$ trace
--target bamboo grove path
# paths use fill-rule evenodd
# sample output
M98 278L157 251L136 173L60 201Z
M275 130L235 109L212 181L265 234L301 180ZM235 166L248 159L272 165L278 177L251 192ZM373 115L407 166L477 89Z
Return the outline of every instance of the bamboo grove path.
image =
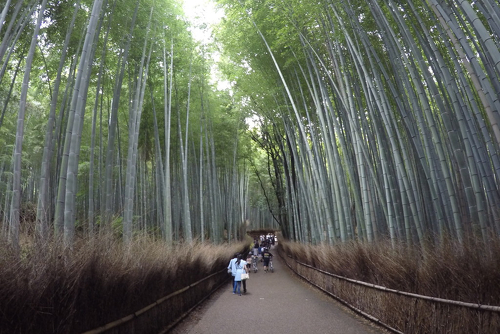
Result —
M232 294L232 287L229 282L197 308L182 322L168 333L175 334L199 334L203 333L232 334L242 333L275 334L285 333L290 334L306 334L310 333L321 334L349 334L384 333L384 331L372 325L362 318L354 314L337 302L304 282L292 273L280 259L276 252L273 252L275 273L265 273L260 262L258 273L250 273L250 278L247 282L247 293L241 296Z

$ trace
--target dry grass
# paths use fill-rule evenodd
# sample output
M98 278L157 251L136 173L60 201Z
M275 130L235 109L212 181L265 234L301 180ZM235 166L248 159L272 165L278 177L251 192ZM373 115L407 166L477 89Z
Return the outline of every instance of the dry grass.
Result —
M422 295L477 304L500 306L500 238L490 240L487 247L481 240L468 239L462 244L452 240L445 240L438 246L428 246L422 249L405 247L402 243L394 247L388 242L365 244L352 242L336 246L317 245L313 246L287 242L279 244L281 254L287 254L300 261L334 274L383 286L393 289ZM486 310L479 311L443 303L435 303L398 294L386 293L323 274L315 270L299 265L294 261L288 261L293 269L306 279L332 294L346 303L373 316L383 323L404 333L421 334L440 334L444 333L463 334L475 333L488 334L496 334L500 332L500 313Z
M216 246L209 244L177 245L169 247L162 243L146 239L138 239L128 247L110 236L92 240L80 240L70 252L58 243L40 245L26 240L20 258L6 244L0 240L0 333L76 333L92 329L132 313L151 303L212 273L226 267L227 263L234 253L249 247L250 237L245 244ZM287 242L280 242L283 252L299 260L333 273L403 291L461 301L493 305L500 305L500 239L494 238L485 246L482 242L471 239L461 245L452 240L446 240L439 246L430 246L423 249L409 248L400 243L394 247L388 242L365 244L353 242L331 247L324 245L313 246ZM380 309L382 313L398 317L399 306L388 300ZM421 320L414 322L424 328ZM408 332L418 333L410 328ZM198 295L187 298L200 298Z
M500 305L500 238L495 238L490 240L487 246L479 240L469 239L462 244L450 239L446 240L439 246L429 246L424 249L407 247L403 244L398 244L394 247L387 241L369 244L350 242L336 246L320 245L315 246L289 242L279 243L285 253L298 260L335 274L379 285L398 290L436 297L467 302L494 305Z
M76 333L94 328L132 313L149 304L214 272L225 268L232 255L247 245L221 246L202 244L168 246L162 243L144 239L137 240L128 247L110 236L92 240L82 240L77 243L72 251L66 250L59 242L42 245L31 243L24 247L19 259L5 242L0 244L0 333Z

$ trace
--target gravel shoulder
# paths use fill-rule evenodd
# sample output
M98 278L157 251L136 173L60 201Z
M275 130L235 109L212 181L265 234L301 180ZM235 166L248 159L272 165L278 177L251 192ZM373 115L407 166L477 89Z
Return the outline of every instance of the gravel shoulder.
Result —
M239 332L264 334L273 333L300 334L304 333L329 334L335 333L344 334L387 333L326 295L304 282L291 272L278 256L274 256L275 273L265 273L260 262L258 273L250 273L250 278L247 282L247 293L242 296L232 294L232 288L230 283L222 287L197 308L185 319L169 332L173 334L198 334L205 333L234 334Z

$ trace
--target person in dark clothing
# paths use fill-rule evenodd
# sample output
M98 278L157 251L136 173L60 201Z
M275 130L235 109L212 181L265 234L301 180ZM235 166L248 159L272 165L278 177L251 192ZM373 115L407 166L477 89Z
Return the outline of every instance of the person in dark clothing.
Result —
M246 273L249 273L250 271L251 264L252 258L252 253L250 252L248 252L246 257L246 261L242 261L245 262L246 262ZM247 291L246 284L246 280L242 280L243 292L244 293L248 292Z
M254 244L254 248L253 246L254 251L254 255L257 256L259 253L260 255L259 247L259 243L257 239L255 239Z
M269 250L268 248L265 248L263 254L262 254L264 265L264 271L267 272L268 270L269 262L273 255Z

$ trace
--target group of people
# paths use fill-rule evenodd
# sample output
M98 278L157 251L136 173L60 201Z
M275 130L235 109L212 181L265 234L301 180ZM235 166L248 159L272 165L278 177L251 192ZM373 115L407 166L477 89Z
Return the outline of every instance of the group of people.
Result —
M244 258L244 254L236 253L233 259L231 259L227 268L231 273L233 277L233 294L237 294L241 297L241 288L243 284L243 293L247 293L246 279L242 279L243 274L249 274L252 260L252 256L256 256L257 255L248 252ZM261 252L264 265L264 271L267 272L269 263L273 256L267 247ZM246 257L246 261L242 260ZM257 244L258 245L257 241L255 241Z
M256 250L260 255L264 250L265 248L269 249L273 246L275 245L276 237L273 235L269 235L265 236L260 236L260 243L259 245L259 240L257 239L254 240L254 254L257 255Z

